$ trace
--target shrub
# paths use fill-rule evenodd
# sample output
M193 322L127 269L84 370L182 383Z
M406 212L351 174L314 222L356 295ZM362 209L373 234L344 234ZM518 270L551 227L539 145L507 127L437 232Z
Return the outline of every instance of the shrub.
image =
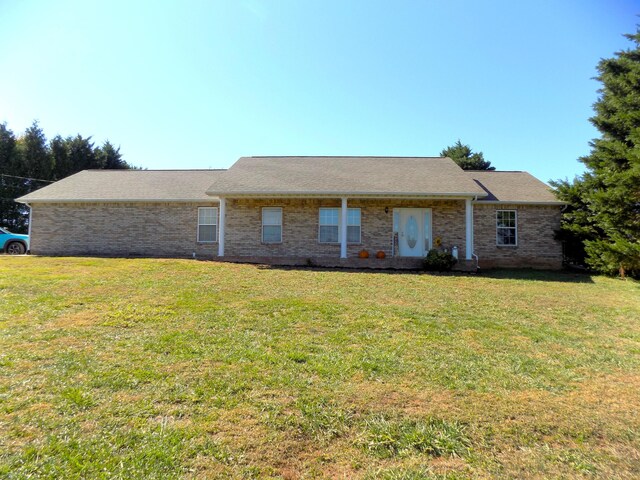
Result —
M457 259L449 253L435 249L431 249L428 253L423 262L424 269L428 271L450 271L457 262Z

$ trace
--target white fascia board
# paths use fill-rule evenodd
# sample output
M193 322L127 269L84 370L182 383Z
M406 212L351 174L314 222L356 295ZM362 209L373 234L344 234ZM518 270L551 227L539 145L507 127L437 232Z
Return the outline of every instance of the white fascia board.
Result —
M474 201L473 204L476 205L534 205L545 206L543 205L552 206L561 206L569 204L567 202L559 201L551 202L537 201Z
M227 198L329 198L333 199L342 197L353 198L384 199L461 199L474 198L486 196L486 194L470 193L466 192L464 193L430 194L418 193L344 193L339 192L333 193L310 193L306 192L280 193L262 192L240 193L222 193L218 192L217 195Z
M34 204L38 203L42 204L63 203L202 203L219 202L218 197L212 197L208 198L186 199L104 199L26 199L28 200L15 199L16 202L25 204L29 203Z

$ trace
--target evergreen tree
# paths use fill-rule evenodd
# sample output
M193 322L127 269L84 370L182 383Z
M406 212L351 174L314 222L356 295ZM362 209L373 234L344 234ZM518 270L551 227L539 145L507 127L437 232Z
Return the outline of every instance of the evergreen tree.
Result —
M120 150L107 141L101 148L95 148L90 137L85 138L80 135L64 138L59 135L47 143L44 133L35 120L24 134L17 139L5 123L0 124L0 225L18 233L26 233L28 226L28 207L13 201L14 199L45 186L51 181L59 180L84 169L114 168L123 169L131 168L122 158Z
M79 134L72 138L70 137L66 139L66 143L69 160L72 166L73 173L83 170L90 169L101 169L103 166L94 149L94 144L90 141L91 137L84 138Z
M68 154L67 141L59 135L58 135L50 141L49 147L54 161L54 169L52 179L57 180L64 178L74 173L74 169Z
M14 159L15 153L16 139L14 134L11 130L7 128L6 123L0 123L0 173L11 174L15 163Z
M131 167L122 158L119 147L116 149L107 139L103 145L96 150L96 155L100 164L106 169L127 169Z
M20 219L19 206L13 200L22 190L23 180L13 177L16 173L14 168L17 163L15 159L16 153L16 145L17 141L13 132L3 122L0 126L0 226L4 226L13 231L20 230L21 225L16 225L16 220Z
M30 127L26 129L24 135L19 138L17 142L17 151L18 155L15 158L17 165L13 167L20 171L22 176L43 179L49 179L53 170L53 160L49 151L45 134L35 120Z
M598 271L610 274L640 276L640 27L635 34L625 36L635 44L635 48L617 52L614 58L599 61L597 78L602 84L598 99L594 105L595 114L590 120L602 135L591 142L591 154L580 159L586 166L587 172L571 184L567 182L555 182L559 197L571 203L562 228L567 235L584 239L587 264Z
M482 152L473 152L469 145L462 144L459 139L454 145L448 147L441 151L440 155L443 157L448 157L455 161L463 170L495 170L495 167L491 166L490 162L485 160Z

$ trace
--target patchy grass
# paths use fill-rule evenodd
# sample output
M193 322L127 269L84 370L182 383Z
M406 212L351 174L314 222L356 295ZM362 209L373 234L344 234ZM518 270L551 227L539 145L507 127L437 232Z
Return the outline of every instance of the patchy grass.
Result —
M326 478L405 479L524 478L640 478L640 283L557 273L499 271L485 276L466 276L281 269L181 260L3 257L0 261L0 478Z

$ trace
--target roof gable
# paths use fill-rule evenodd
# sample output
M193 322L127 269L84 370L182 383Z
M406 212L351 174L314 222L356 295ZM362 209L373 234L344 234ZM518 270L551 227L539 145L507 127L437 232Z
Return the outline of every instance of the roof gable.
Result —
M429 157L242 157L207 190L207 194L225 196L259 195L266 196L291 195L436 196L481 196L486 193L449 158Z
M565 204L557 198L550 187L527 172L519 171L467 171L466 174L476 182L487 194L480 202L521 203L548 204Z

